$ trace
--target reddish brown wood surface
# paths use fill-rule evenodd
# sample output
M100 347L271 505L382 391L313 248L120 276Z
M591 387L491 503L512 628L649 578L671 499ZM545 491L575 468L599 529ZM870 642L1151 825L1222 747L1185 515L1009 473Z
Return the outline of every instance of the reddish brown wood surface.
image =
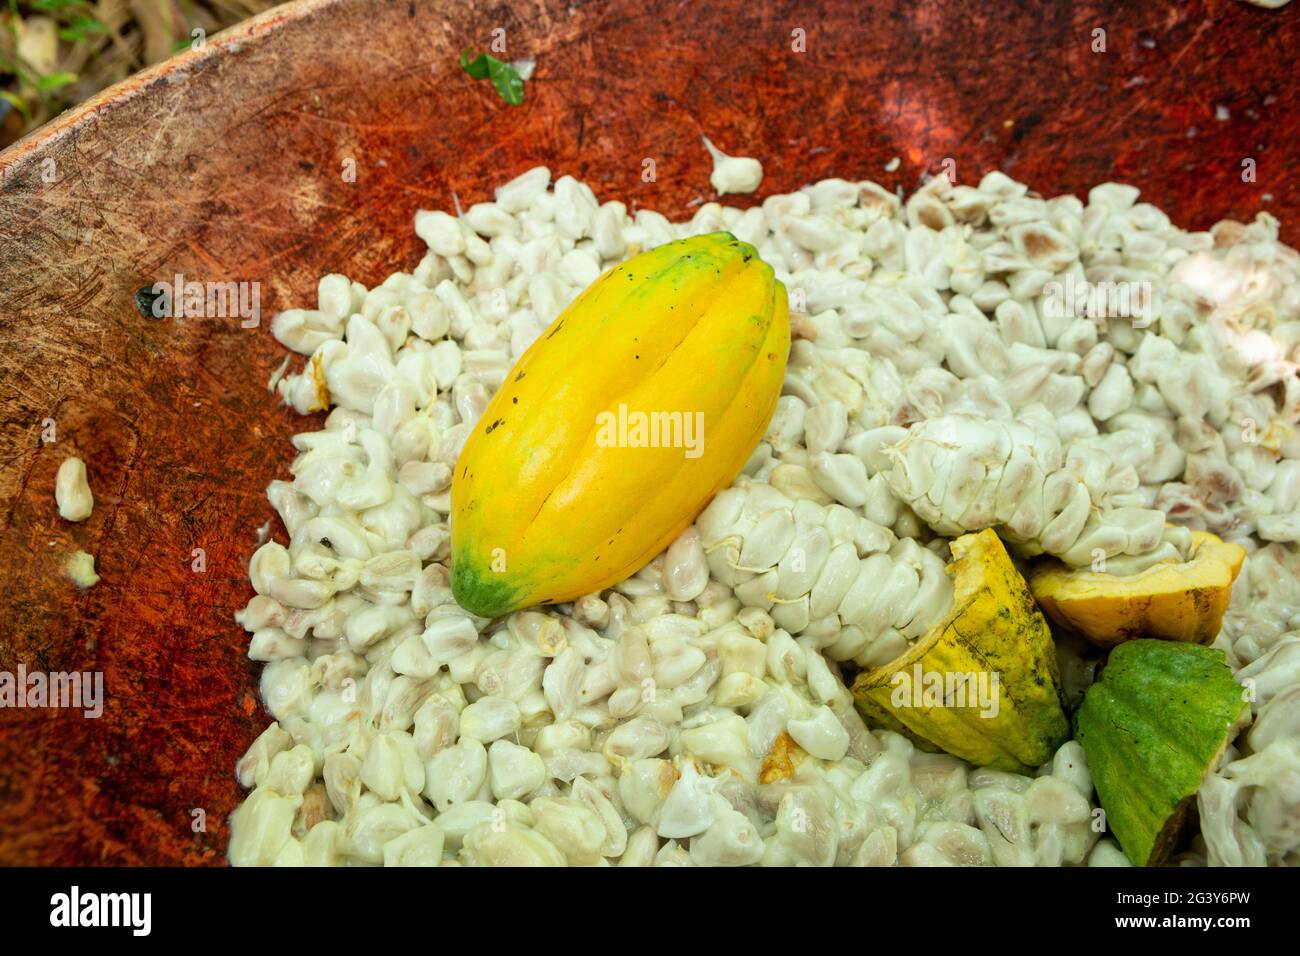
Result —
M315 279L339 270L369 284L419 259L413 211L484 199L494 185L539 162L589 181L601 195L679 215L710 194L702 132L726 149L764 160L763 195L831 174L911 187L951 157L962 182L998 166L1048 194L1121 178L1192 227L1270 209L1294 244L1297 232L1297 7L1273 13L1231 1L1181 3L758 2L527 2L466 4L447 0L325 0L282 7L100 97L0 156L0 670L103 671L108 703L98 721L69 712L0 710L0 863L196 864L223 860L227 815L241 797L232 765L266 721L234 613L249 597L245 563L270 512L262 490L292 459L288 436L304 424L274 402L263 387L284 354L266 329L274 309L313 304ZM246 331L233 319L144 320L131 303L135 289L181 272L189 279L262 282L263 324ZM487 84L470 82L455 63L462 47L486 49L494 28L505 28L509 57L537 56L524 107L504 107ZM72 452L87 460L98 503L86 524L59 521L51 492L59 461ZM62 555L79 547L95 553L103 582L82 595L61 575ZM57 443L41 444L41 421L55 419ZM657 182L641 181L642 159L656 159ZM1256 160L1257 182L1242 182L1244 158ZM206 572L191 570L193 548L206 552ZM792 51L793 30L806 31L806 53ZM1092 52L1095 29L1106 30L1106 53ZM193 810L206 811L206 832L192 830ZM356 161L355 183L340 175L347 159Z

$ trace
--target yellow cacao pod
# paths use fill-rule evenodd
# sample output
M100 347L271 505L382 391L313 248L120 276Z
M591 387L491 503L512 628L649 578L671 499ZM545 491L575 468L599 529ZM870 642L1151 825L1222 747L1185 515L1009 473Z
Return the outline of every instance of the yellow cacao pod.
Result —
M871 724L904 733L926 749L937 747L974 764L1025 774L1045 763L1069 736L1057 658L1046 620L1036 606L1026 584L994 530L988 529L951 541L954 599L949 613L892 663L859 674L851 689L860 712Z
M1035 598L1048 617L1062 629L1080 635L1104 649L1132 639L1147 638L1209 644L1218 636L1230 600L1232 588L1247 555L1243 548L1207 532L1191 531L1192 548L1185 561L1159 563L1133 575L1114 575L1067 567L1054 559L1042 559L1034 564L1029 582Z
M766 430L780 393L789 349L787 292L751 246L723 232L660 245L610 270L594 282L543 333L510 372L469 437L456 464L452 488L452 587L457 602L475 614L491 618L531 605L562 602L607 587L636 572L683 531L718 491L733 481Z

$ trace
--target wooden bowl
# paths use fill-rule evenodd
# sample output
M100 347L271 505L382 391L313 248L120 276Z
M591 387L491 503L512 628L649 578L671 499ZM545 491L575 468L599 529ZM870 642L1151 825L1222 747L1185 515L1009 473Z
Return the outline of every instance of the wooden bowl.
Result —
M275 9L101 95L0 154L0 626L0 671L102 672L107 696L98 720L72 710L0 709L0 863L191 864L223 861L229 813L243 796L232 774L236 760L266 723L244 634L231 618L251 594L245 568L264 522L283 537L263 490L291 461L290 434L312 426L277 404L265 384L286 353L267 332L275 309L313 305L316 278L337 270L369 285L419 260L413 212L486 199L494 186L537 163L590 182L599 194L680 217L711 196L703 132L726 150L763 159L765 196L832 174L911 188L952 160L960 182L1000 167L1048 195L1114 179L1132 182L1184 226L1271 210L1297 239L1297 15L1225 1L1176 4L970 4L963 0L773 5L730 0L467 4L446 0L311 0ZM145 319L132 300L137 289L180 274L191 280L260 282L262 322L252 329L233 319ZM484 50L501 27L510 58L537 57L523 107L511 109L457 66L461 49ZM87 461L98 506L85 524L61 522L51 493L58 464L73 453ZM62 575L63 556L79 548L95 554L102 582L81 593ZM643 159L655 159L657 179L642 181Z

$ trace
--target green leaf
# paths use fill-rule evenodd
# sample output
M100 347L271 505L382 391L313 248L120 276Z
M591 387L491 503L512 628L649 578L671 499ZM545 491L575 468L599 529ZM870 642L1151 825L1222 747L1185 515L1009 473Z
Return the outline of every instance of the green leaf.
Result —
M485 54L481 54L472 61L468 58L469 50L464 50L461 55L460 62L462 68L474 79L485 79L489 74L488 60L492 59Z
M523 103L523 80L517 70L509 64L490 59L489 66L491 82L504 102L515 107Z
M107 27L98 19L91 17L79 17L72 20L68 26L59 29L58 34L60 38L68 42L75 42L94 34L103 34L107 32Z
M523 79L514 67L487 54L481 54L470 61L468 50L461 52L460 66L474 79L489 78L501 99L509 105L520 105L523 100Z
M55 90L75 82L78 78L75 73L61 72L56 72L38 78L36 85L39 91L46 92Z
M30 123L32 117L30 109L27 103L19 96L8 91L0 90L0 99L10 104L13 108L17 109L26 121Z

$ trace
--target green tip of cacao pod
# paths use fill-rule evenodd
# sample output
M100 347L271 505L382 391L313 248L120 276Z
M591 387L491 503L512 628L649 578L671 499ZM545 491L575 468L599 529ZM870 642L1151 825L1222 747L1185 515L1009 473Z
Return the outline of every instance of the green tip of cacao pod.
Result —
M497 618L522 607L518 595L518 589L504 580L502 575L478 566L470 556L455 556L452 561L451 582L453 595L459 606L482 618Z

